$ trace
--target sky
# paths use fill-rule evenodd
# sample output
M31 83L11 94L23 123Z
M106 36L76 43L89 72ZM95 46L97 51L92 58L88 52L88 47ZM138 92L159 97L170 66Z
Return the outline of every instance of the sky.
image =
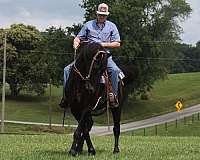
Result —
M79 5L81 2L81 0L24 0L0 0L0 28L8 28L11 24L16 23L21 23L33 25L38 29L42 31L51 26L61 27L65 28L66 26L70 26L75 23L79 23L83 22L84 11ZM186 0L186 2L190 4L191 8L193 9L192 13L189 18L184 22L180 24L183 29L184 34L181 34L182 42L195 45L200 39L200 0Z

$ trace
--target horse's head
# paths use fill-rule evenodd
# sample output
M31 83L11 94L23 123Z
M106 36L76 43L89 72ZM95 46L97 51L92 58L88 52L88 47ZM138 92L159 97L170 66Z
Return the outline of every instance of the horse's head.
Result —
M81 74L79 74L81 78L85 83L85 88L89 93L93 93L95 92L100 80L101 76L106 68L107 66L107 54L104 48L98 43L92 42L94 43L89 43L85 45L80 49L80 53L75 64L77 69L80 73Z

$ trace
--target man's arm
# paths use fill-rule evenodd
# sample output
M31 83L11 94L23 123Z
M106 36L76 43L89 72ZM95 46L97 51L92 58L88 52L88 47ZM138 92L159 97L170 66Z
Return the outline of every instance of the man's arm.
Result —
M79 37L75 37L74 39L73 46L76 50L79 46L80 44L80 38Z
M107 48L116 48L120 47L120 42L116 42L118 41L114 42L103 42L101 43L102 47Z
M101 45L105 48L116 48L120 47L121 43L120 45L120 37L119 32L115 24L113 22L112 24L112 30L110 36L111 34L110 40L112 41L108 42L102 42Z
M77 36L74 38L73 46L76 50L78 48L82 39L87 39L87 29L88 31L87 27L87 23L85 24L84 25L81 29Z

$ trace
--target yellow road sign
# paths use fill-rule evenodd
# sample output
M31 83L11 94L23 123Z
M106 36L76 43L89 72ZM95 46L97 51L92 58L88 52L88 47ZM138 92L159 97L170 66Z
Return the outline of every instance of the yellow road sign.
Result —
M175 104L177 112L179 112L183 107L183 105L181 101L177 101L176 106Z

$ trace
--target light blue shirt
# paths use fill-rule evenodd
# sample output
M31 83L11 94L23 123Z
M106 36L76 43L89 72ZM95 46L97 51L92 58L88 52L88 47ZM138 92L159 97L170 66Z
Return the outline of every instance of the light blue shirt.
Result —
M78 37L82 40L94 41L98 43L105 42L120 42L120 37L119 32L115 24L107 20L106 20L102 29L97 25L97 20L91 20L84 24L84 25L81 30L78 34L77 37ZM109 52L110 54L110 50L109 49L105 49Z

